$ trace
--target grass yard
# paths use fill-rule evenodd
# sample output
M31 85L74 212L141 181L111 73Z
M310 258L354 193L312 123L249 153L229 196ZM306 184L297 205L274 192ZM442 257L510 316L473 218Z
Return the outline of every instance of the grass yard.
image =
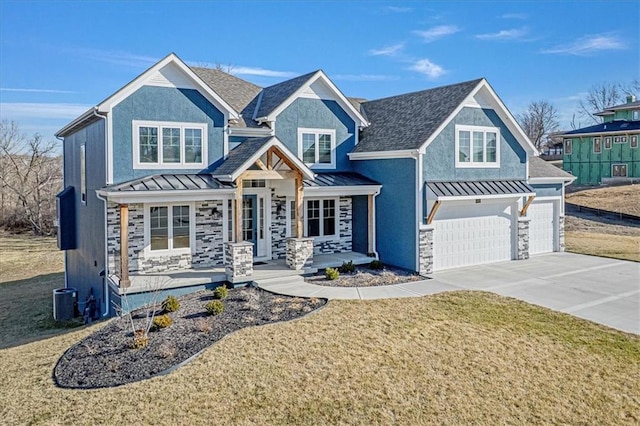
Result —
M21 344L67 331L71 327L78 326L77 322L57 323L52 319L52 290L64 286L63 253L57 249L55 239L35 237L28 235L14 236L2 233L0 239L0 349Z
M566 194L566 201L575 204L592 208L613 211L633 215L640 216L640 185L635 184L631 185L626 185L589 189L572 192Z

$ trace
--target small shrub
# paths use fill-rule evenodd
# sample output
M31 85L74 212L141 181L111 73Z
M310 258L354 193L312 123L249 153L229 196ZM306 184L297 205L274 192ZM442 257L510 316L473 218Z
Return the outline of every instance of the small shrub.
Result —
M355 264L354 266L353 261L348 261L350 262L343 262L343 263L339 270L340 270L341 273L354 273L356 269Z
M153 321L153 325L156 330L157 330L169 327L173 322L172 318L167 314L163 314L165 315L161 315L154 317Z
M161 345L158 349L158 353L161 357L165 359L169 359L174 358L177 352L177 348L174 344L170 342L166 342Z
M209 315L217 315L221 314L224 310L224 304L219 300L215 300L206 304L205 307L206 310Z
M180 308L180 304L178 300L178 299L174 296L169 295L162 303L162 308L164 312L168 313L175 312Z
M338 270L334 268L326 268L325 273L325 278L328 280L335 280L339 278L339 274L340 275Z
M208 319L204 318L197 318L194 325L196 331L202 332L203 333L207 333L212 331L212 325L211 323Z
M223 285L218 287L214 290L214 298L217 299L221 299L219 300L225 299L228 295L228 289L226 288L227 287Z
M260 309L260 302L261 296L258 291L247 291L245 294L245 298L244 309L249 310L256 310Z
M373 270L381 270L384 268L384 264L379 260L374 260L369 264L369 268Z
M131 345L133 349L141 349L147 346L149 341L148 335L146 334L144 330L135 330L133 340Z

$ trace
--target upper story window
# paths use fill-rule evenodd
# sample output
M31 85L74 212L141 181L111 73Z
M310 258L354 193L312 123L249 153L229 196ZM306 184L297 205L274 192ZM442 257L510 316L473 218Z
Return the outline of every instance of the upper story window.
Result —
M633 110L632 113L632 119L633 121L637 121L640 120L640 110Z
M336 134L335 130L329 129L318 129L298 128L298 157L302 159L306 165L316 168L335 168L336 162Z
M604 140L604 145L605 149L611 149L612 138L610 137L605 137Z
M572 153L572 139L564 139L564 154L569 155L573 154Z
M455 129L456 133L455 138L456 162L456 167L499 167L500 157L500 129L493 127L467 126L463 125L456 125Z
M596 137L594 138L593 139L593 152L596 153L601 153L602 146L601 145L601 138L597 137Z
M177 168L195 168L207 166L207 125L198 123L153 122L133 121L133 147L134 167L139 169L164 167Z
M637 148L638 146L638 136L636 135L632 135L634 136L630 136L630 147L633 148Z

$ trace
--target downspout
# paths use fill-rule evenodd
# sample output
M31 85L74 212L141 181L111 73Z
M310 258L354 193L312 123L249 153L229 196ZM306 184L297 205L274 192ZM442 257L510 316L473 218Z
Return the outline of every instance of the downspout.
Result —
M373 228L373 237L372 235L373 243L372 241L373 254L375 255L375 259L381 259L379 258L379 254L377 251L377 239L376 216L376 197L380 194L381 190L381 186L377 191L374 192L373 197L373 210L372 214Z
M104 207L104 272L103 283L104 302L105 300L104 309L102 316L106 317L109 312L110 301L108 284L109 276L108 249L108 244L107 240L108 236L107 229L107 208L108 204L107 199L101 196L96 191L96 197L104 202ZM107 153L108 147L108 125L106 116L98 113L96 108L94 108L93 115L98 118L104 120L105 130L105 170L106 174L105 179L106 183L108 180L108 169L110 165L107 162L108 157Z
M64 138L59 136L55 135L56 139L57 139L62 142L63 164L63 191L66 187L66 176L65 172L66 168L65 166L66 160L66 158L64 154ZM64 260L65 264L64 273L64 278L65 288L69 287L68 283L67 268L67 250L65 250L64 253ZM57 218L58 222L58 227L59 229L60 224L59 218ZM58 228L57 232L59 232Z

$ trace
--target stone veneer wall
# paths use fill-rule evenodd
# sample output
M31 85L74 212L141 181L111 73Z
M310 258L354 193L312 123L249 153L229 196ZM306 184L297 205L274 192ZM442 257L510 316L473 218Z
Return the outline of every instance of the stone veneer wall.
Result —
M419 274L424 275L433 273L433 239L434 227L430 225L420 227L419 234Z
M287 224L286 220L289 207L286 202L286 197L282 196L275 196L275 189L272 189L271 210L271 241L272 259L284 259L286 255L286 238ZM278 208L280 208L280 213L278 213Z
M188 253L176 255L146 257L144 251L144 204L129 204L129 222L128 226L129 246L129 268L130 272L150 273L193 268L194 267L209 267L223 265L224 254L223 239L223 220L222 216L223 200L195 202L195 237L195 254ZM107 244L109 269L110 273L118 273L120 249L120 216L118 204L109 202L107 209ZM213 213L215 207L220 214L220 218L214 218Z
M520 260L529 259L529 240L530 242L529 229L530 219L527 217L518 217L517 252L517 259Z
M339 202L339 223L338 221L339 234L337 237L328 239L324 237L316 237L314 240L314 254L328 254L352 251L352 197L340 197Z

